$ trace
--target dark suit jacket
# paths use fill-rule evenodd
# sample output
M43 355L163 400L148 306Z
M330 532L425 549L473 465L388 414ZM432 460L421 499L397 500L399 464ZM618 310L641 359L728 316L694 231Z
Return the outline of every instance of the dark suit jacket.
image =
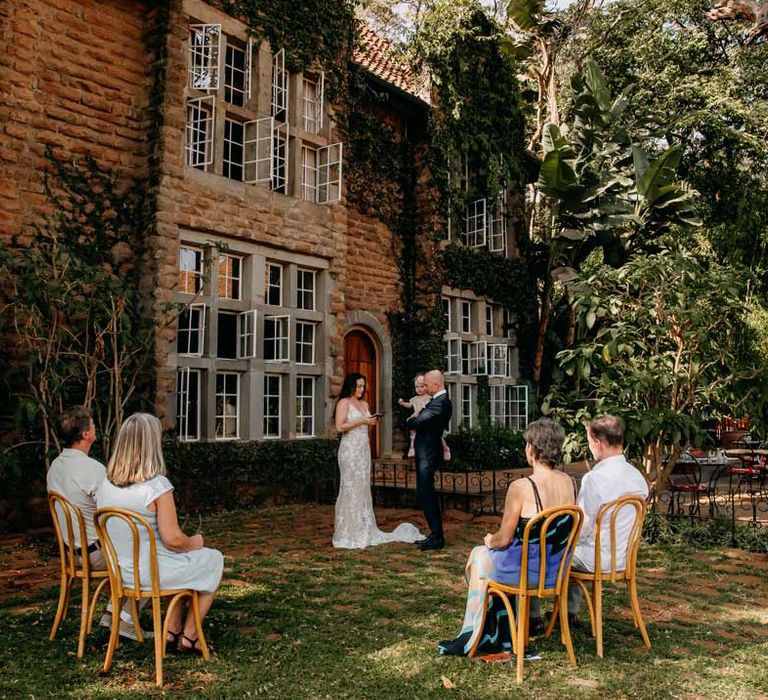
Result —
M442 459L442 449L441 440L444 431L448 428L452 413L452 405L447 392L430 401L417 416L410 417L407 421L408 428L417 430L414 444L416 459L426 459L433 465L439 464Z

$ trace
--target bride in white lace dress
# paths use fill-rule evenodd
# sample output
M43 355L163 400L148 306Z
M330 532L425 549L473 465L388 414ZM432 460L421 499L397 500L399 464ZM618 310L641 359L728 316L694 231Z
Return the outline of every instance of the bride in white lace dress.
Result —
M376 425L379 416L370 414L367 403L362 400L365 390L365 379L362 374L352 373L345 379L335 413L335 422L337 430L342 433L338 456L340 471L340 487L335 510L335 522L333 545L339 548L362 548L387 542L416 542L424 537L411 523L402 523L391 533L384 532L377 527L373 508L370 479L371 467L371 456L368 432L368 427Z

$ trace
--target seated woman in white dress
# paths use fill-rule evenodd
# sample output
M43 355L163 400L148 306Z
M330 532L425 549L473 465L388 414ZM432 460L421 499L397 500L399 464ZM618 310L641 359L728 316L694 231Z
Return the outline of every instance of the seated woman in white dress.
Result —
M200 616L204 617L210 609L223 572L223 555L217 550L205 548L201 534L187 536L180 530L171 484L167 478L161 444L161 423L155 416L139 412L126 419L120 430L108 465L106 478L96 492L97 508L121 508L133 511L147 519L153 527L156 541L160 589L190 589L198 591ZM169 622L169 634L165 644L181 651L200 653L192 611L188 610L182 627L183 605L175 606ZM133 536L124 521L113 519L106 524L115 548L124 583L128 587L133 586ZM148 534L140 527L140 572L142 588L151 588Z

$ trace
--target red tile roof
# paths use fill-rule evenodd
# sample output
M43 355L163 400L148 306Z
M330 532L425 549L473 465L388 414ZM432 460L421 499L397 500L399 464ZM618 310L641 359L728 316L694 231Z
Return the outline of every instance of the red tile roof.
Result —
M422 98L424 91L419 81L407 65L396 56L393 48L389 41L379 36L369 27L363 24L359 29L353 56L353 61L379 78L412 95Z

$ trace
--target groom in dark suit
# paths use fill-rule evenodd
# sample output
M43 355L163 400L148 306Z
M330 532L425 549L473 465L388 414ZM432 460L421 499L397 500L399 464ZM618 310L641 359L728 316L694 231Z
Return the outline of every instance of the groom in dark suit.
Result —
M444 384L444 376L440 370L431 370L424 375L425 390L432 398L417 415L408 419L407 428L417 430L414 443L417 471L417 501L422 508L431 532L427 538L417 543L421 551L442 549L445 545L442 521L437 495L434 486L434 471L443 459L442 436L449 425L452 413L452 405Z

